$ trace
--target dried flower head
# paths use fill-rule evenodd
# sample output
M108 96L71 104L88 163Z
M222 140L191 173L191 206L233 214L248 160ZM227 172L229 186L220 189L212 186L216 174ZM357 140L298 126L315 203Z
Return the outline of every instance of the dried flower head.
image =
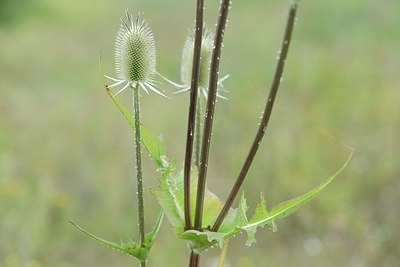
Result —
M161 95L165 96L155 88L155 82L154 77L156 73L156 52L154 36L149 27L143 18L142 14L138 15L135 21L132 19L132 15L126 9L126 14L127 22L122 17L120 28L116 38L115 61L117 78L106 76L108 78L115 82L115 83L109 86L110 88L124 83L124 86L116 95L122 92L129 86L135 87L139 85L144 90L148 93L148 89L153 91Z

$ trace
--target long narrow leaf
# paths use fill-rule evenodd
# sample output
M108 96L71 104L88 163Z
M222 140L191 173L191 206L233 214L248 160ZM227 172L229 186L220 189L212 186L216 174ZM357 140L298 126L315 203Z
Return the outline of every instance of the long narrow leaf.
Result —
M291 214L315 197L339 175L345 168L351 159L354 152L352 152L341 167L331 176L318 186L306 193L293 199L279 203L268 212L264 197L262 197L260 202L255 209L255 214L248 222L246 213L248 206L243 195L237 209L231 209L223 224L221 226L218 232L213 232L206 228L202 229L202 231L190 230L183 232L184 220L182 213L183 207L183 202L180 195L183 192L182 173L175 176L168 175L161 179L160 188L154 192L175 229L176 234L182 239L187 240L191 249L198 254L215 245L222 246L225 240L241 232L246 232L248 236L247 245L250 245L255 242L254 236L258 228L267 225L275 232L276 228L275 220L283 218ZM221 206L217 205L217 210L213 209L209 209L206 200L203 218L214 218ZM216 199L214 205L219 202L218 197L210 192L210 196Z

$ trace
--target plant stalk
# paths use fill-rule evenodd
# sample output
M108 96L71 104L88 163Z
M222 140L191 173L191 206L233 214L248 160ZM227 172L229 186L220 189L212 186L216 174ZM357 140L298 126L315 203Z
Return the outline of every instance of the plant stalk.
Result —
M212 129L214 114L217 89L219 72L219 66L224 34L227 21L227 18L231 2L230 0L223 0L221 3L220 10L214 44L214 48L211 61L209 87L207 99L207 105L205 115L205 121L204 125L200 158L200 162L198 182L197 191L195 216L194 229L201 230L202 226L202 222L204 199L206 178L208 163L210 145L210 141Z
M140 130L140 111L139 90L139 86L137 83L136 86L132 86L133 90L133 102L135 122L135 137L136 159L136 167L137 189L138 207L139 229L140 243L141 247L145 247L145 233L144 224L145 226L144 217L144 207L143 184L142 161L141 139ZM141 267L145 267L146 263L145 261L141 262Z
M190 255L190 258L189 267L198 267L199 265L199 261L200 255L197 254L192 251Z
M297 3L293 3L290 8L286 26L286 28L280 52L279 51L278 61L273 81L270 90L259 126L251 147L243 166L231 191L225 204L212 228L212 231L217 231L221 225L233 203L247 174L264 136L272 111L279 86L282 80L282 76L288 52L295 21L297 9Z
M190 176L193 153L193 146L194 132L196 116L196 107L198 95L198 83L200 64L201 46L203 30L203 22L204 4L204 0L197 0L196 13L196 21L195 38L193 58L192 76L190 94L190 99L188 119L188 125L186 143L185 161L184 168L184 207L185 225L185 229L187 230L192 228L190 210Z
M195 166L197 167L197 171L199 169L200 159L200 155L201 135L201 130L202 106L202 98L200 95L197 100L196 116L195 135L195 141L194 139L195 147L195 153L194 158Z
M224 265L228 249L229 241L229 239L227 239L224 244L224 246L221 253L218 264L218 267L224 267Z

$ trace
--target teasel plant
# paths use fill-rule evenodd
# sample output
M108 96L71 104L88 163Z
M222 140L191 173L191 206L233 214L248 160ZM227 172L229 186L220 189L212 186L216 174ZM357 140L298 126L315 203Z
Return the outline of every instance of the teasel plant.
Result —
M118 244L98 237L71 222L77 228L97 241L138 259L142 267L146 265L149 253L159 230L165 214L177 237L187 243L190 250L189 267L198 267L200 263L200 255L214 246L223 248L219 265L222 266L226 256L228 240L240 233L246 233L248 237L246 242L248 246L256 242L255 235L258 229L267 226L273 231L277 231L277 220L287 217L316 196L342 172L352 157L353 150L342 166L333 174L317 186L304 194L268 208L264 195L260 193L260 202L256 205L253 216L247 216L248 207L244 193L240 194L238 208L232 208L234 201L237 199L266 131L281 81L295 24L299 0L293 0L290 5L286 26L274 76L265 102L265 106L252 143L246 158L225 202L223 201L206 186L213 123L217 98L225 97L218 92L224 91L222 83L227 77L219 78L219 69L226 26L231 5L231 0L221 0L214 37L203 21L204 13L204 0L197 0L195 26L187 38L182 52L181 85L156 72L156 62L154 38L150 29L140 13L135 21L127 11L126 20L122 19L120 30L117 36L115 57L117 78L102 75L114 83L110 85L103 79L105 90L124 117L133 129L135 146L139 228L139 242L130 241L126 243ZM189 106L187 122L185 157L183 170L177 170L176 161L167 155L162 140L154 136L140 120L140 90L146 92L152 91L160 95L165 96L158 88L158 84L155 79L157 75L177 87L179 92L189 91ZM149 234L145 234L142 158L142 146L146 149L156 166L160 185L151 191L161 206L160 216ZM133 90L133 115L116 96L128 88ZM204 113L201 107L202 94L206 102ZM118 86L123 87L114 94L111 89Z
M148 254L160 227L164 214L162 210L153 230L146 237L145 228L145 217L142 160L142 142L148 150L151 145L146 141L146 137L149 133L142 129L140 111L140 95L139 90L142 90L148 94L152 91L162 96L167 97L157 89L154 77L156 73L156 50L154 37L152 32L140 13L134 21L128 10L125 11L126 19L122 18L120 28L116 38L115 61L117 79L103 74L103 76L114 82L111 86L104 81L105 88L110 96L123 113L130 124L134 132L135 156L136 190L138 210L139 243L131 242L120 245L100 238L90 233L79 226L72 222L71 223L79 229L101 243L134 257L138 258L142 267L146 266ZM133 117L129 112L116 97L128 88L132 89ZM120 85L123 87L114 95L110 89ZM151 151L149 156L157 157Z

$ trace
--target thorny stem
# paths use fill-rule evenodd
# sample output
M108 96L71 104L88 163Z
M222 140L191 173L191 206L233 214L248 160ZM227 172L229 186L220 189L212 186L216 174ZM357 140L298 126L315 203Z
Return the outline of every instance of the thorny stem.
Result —
M197 0L196 15L196 19L195 40L193 57L192 78L191 82L190 99L188 119L188 124L186 144L185 160L184 169L184 205L185 225L185 229L192 229L190 210L190 176L193 148L194 131L196 116L196 109L198 90L198 85L199 71L200 61L203 24L204 0Z
M279 51L278 62L274 77L264 111L255 137L249 152L242 168L226 202L217 219L212 228L212 231L218 231L218 230L232 205L234 200L236 197L245 178L255 156L265 133L272 111L273 106L280 83L282 79L282 75L287 55L295 22L297 7L297 2L295 2L291 5L289 13L284 37L280 52Z
M139 227L140 243L141 247L145 247L145 240L144 217L144 206L143 185L142 162L141 160L142 156L141 144L140 125L140 111L139 90L139 86L137 83L136 86L132 86L133 88L133 100L135 123L135 137L136 159L136 167L137 189L138 205L138 209ZM141 262L141 267L146 267L146 261Z
M200 255L197 254L192 251L190 255L189 267L198 267L199 263L199 261Z
M195 152L194 159L195 165L197 168L198 169L199 167L200 159L200 155L201 135L201 128L202 108L202 98L200 97L198 97L197 102L196 112L196 116L195 135L194 144L195 142Z
M227 21L227 17L231 2L230 0L223 0L221 3L220 10L214 44L214 48L211 61L209 86L205 116L205 120L203 132L202 147L201 146L200 163L196 200L195 221L194 226L196 230L201 230L202 226L203 206L205 190L205 186L208 162L210 143L215 106L216 95L218 82L219 66L224 34Z

